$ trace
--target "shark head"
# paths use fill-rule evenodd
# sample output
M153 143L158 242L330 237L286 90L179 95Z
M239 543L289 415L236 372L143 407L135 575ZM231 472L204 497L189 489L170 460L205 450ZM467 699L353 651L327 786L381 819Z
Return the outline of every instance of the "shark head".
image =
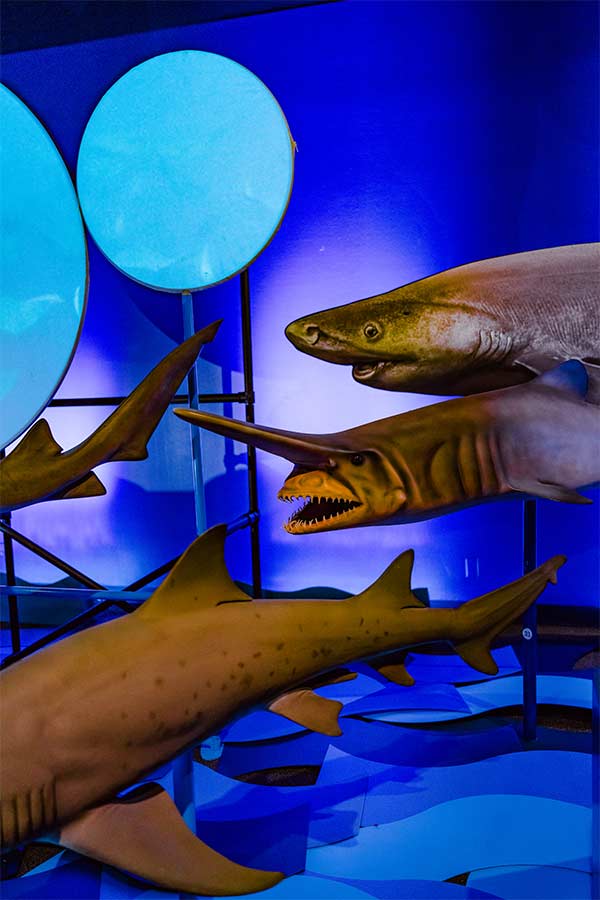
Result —
M287 459L294 465L278 494L278 500L298 504L283 527L291 534L303 534L382 523L401 511L407 502L406 488L402 476L386 453L383 440L367 426L329 435L307 435L270 428L187 409L175 409L176 416L213 432Z
M493 361L495 367L509 348L493 316L460 299L451 285L447 285L442 273L386 293L308 315L292 322L286 327L286 337L302 352L333 363L351 365L354 379L360 383L383 389L431 392L432 384L443 393L468 393L472 369L476 369L481 380L480 369Z

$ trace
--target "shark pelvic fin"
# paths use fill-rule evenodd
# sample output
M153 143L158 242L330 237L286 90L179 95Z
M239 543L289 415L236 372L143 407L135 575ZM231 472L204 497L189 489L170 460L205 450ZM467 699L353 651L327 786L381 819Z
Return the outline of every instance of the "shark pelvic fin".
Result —
M215 606L222 602L247 601L252 599L238 587L229 575L224 558L224 544L226 536L226 525L219 525L210 529L195 540L179 559L174 567L151 597L140 608L139 613L143 615L158 616L183 613L203 607Z
M353 598L350 602L364 602L370 604L390 605L397 609L408 607L425 607L424 603L417 598L411 591L411 578L414 561L414 550L410 549L404 552L397 557L374 583L364 591Z
M70 486L63 490L52 495L51 499L73 499L85 497L98 496L106 494L106 488L102 482L95 473L91 473L75 484Z
M339 713L343 706L341 702L324 698L310 690L300 689L282 695L272 702L267 709L309 729L330 736L340 736L342 732L338 720Z
M50 457L59 455L62 451L62 448L54 438L49 425L45 419L39 419L29 430L19 444L10 454L11 457L31 457L33 463L35 457Z
M283 874L248 868L231 861L198 839L186 825L169 795L157 785L144 785L142 796L108 804L91 809L64 826L60 833L59 842L63 846L101 862L127 871L165 889L194 894L215 895L245 894L261 891L273 886L283 879Z
M539 567L515 581L487 594L469 601L456 609L458 638L453 641L454 648L465 662L484 674L496 675L499 669L490 652L491 643L508 625L524 613L543 591L549 581L555 584L557 580L556 573L566 560L565 556L555 556Z
M561 502L580 504L589 504L593 502L591 499L570 488L556 484L534 480L529 481L523 480L518 481L516 480L510 482L510 487L514 490L541 498Z
M406 667L406 659L409 653L409 650L402 650L391 654L387 654L382 657L368 660L368 665L382 676L389 681L402 686L411 686L415 684L415 679L408 671Z

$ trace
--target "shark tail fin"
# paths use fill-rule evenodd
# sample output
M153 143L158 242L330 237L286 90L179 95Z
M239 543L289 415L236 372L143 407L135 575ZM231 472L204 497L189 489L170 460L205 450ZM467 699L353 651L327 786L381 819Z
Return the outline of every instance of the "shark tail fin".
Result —
M411 607L425 607L424 603L418 599L411 589L411 578L414 561L414 550L410 549L399 555L373 584L364 591L353 598L351 602L363 603L371 605L388 605L396 609Z
M103 461L126 461L141 460L147 458L147 444L176 391L204 345L213 339L222 321L218 320L190 337L161 360L156 366L85 443L102 442L110 435L116 435L119 439L115 444L115 451Z
M253 869L236 863L214 850L194 835L185 823L169 795L156 784L143 785L141 798L137 790L134 798L106 804L87 811L63 827L58 838L61 845L104 863L127 871L165 889L197 895L237 895L262 891L275 885L284 877L282 873Z
M539 567L510 584L470 601L455 610L458 620L458 629L459 637L453 641L454 648L464 661L477 670L490 675L498 674L498 667L490 652L492 641L512 622L525 612L543 591L548 582L557 583L556 571L566 562L565 556L555 556Z
M222 602L247 601L252 599L238 587L229 574L225 561L224 548L227 529L225 525L218 525L206 531L191 544L178 560L156 591L138 610L138 614L150 616L164 616L192 611L217 605Z

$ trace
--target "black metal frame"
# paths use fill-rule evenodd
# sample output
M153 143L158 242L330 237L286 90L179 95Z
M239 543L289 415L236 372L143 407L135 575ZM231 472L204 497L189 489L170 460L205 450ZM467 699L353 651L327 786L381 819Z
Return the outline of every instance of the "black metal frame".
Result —
M26 647L21 649L21 630L18 606L18 590L14 593L7 593L12 653L3 660L0 668L4 668L23 658L67 633L89 622L112 605L116 605L125 613L135 608L135 602L112 599L99 600L90 608ZM249 271L245 269L240 275L241 297L241 320L244 392L224 394L197 394L198 403L224 403L231 402L244 404L246 421L254 422L254 392ZM85 587L97 593L105 592L106 588L12 527L10 512L0 516L0 527L3 537L6 565L6 588L16 587L16 577L13 542L18 543L67 574ZM247 527L250 528L252 575L252 588L254 596L259 596L262 590L260 556L259 521L260 514L258 502L256 450L249 447L247 460L249 511L228 525L227 534ZM126 397L98 397L92 398L54 399L48 405L55 407L76 407L110 405L119 405ZM175 557L124 588L123 591L134 593L169 571L180 557ZM189 402L190 394L177 394L170 400L170 406ZM35 592L55 589L40 587ZM4 457L4 451L0 451L0 459Z

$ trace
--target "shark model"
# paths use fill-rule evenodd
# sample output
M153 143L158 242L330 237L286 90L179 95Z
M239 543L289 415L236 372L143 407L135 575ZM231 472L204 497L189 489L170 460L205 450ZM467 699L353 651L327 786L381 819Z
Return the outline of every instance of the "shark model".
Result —
M107 490L91 469L105 462L139 460L147 458L147 444L182 380L194 362L203 345L213 339L220 325L220 319L198 332L168 354L94 433L75 448L64 451L54 439L46 419L39 419L11 453L0 462L0 514L42 501L103 495Z
M570 358L584 361L591 379L590 402L600 403L600 243L588 243L538 250L488 259L456 267L382 294L305 316L287 325L286 335L298 350L332 363L352 365L355 380L369 386L388 390L447 395L468 395L522 383Z
M294 512L284 528L293 535L368 525L399 524L430 518L476 503L519 492L531 496L575 503L592 502L575 489L600 482L600 407L586 402L587 376L582 363L570 361L526 384L439 403L333 434L307 435L268 428L191 410L175 409L175 413L188 422L285 458L295 465L277 496L284 501L303 500L302 506Z
M194 541L156 592L134 613L88 629L56 643L11 666L0 675L2 731L0 750L2 795L1 818L3 846L11 847L54 829L59 844L173 890L214 895L239 894L267 889L283 878L280 873L255 870L234 863L196 838L183 822L169 796L157 785L147 784L119 801L117 793L248 709L260 704L302 725L332 736L342 734L337 720L342 704L323 697L302 686L312 677L352 660L392 651L400 645L447 640L471 666L493 675L498 669L488 650L494 637L533 603L566 559L558 555L517 581L454 609L426 608L410 591L413 551L404 552L365 592L343 601L250 600L229 577L224 560L225 526L217 526Z

